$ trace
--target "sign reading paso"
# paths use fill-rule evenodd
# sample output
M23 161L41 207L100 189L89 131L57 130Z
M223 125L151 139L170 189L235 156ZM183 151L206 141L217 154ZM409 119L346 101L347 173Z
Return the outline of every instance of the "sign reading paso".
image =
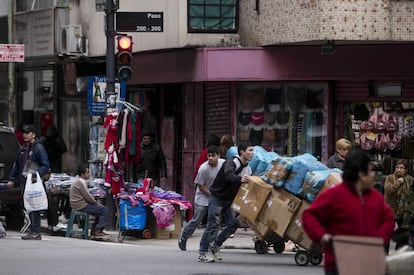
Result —
M116 12L116 31L135 32L163 32L163 18L164 12Z
M24 44L0 44L0 62L24 62L24 56L25 58L24 51Z
M115 94L111 95L108 98L106 95L106 89L107 85L106 81L106 77L93 76L89 78L88 87L88 111L91 116L96 116L105 115L106 110L107 106L115 107L117 100L125 100L126 90L126 83L124 82L119 83L115 83Z

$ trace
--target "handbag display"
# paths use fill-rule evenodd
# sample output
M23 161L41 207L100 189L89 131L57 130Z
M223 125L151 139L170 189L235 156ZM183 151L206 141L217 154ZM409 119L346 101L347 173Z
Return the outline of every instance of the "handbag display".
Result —
M24 207L28 213L35 211L45 210L48 209L48 201L46 192L44 188L42 180L38 172L36 172L36 181L32 183L32 175L30 172L27 176L26 183L23 196Z

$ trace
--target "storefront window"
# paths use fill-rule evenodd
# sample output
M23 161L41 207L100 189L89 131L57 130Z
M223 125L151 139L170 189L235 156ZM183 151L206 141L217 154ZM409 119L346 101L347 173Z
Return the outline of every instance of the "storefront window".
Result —
M344 115L343 118L343 130L344 136L352 142L354 146L370 153L375 169L386 174L392 173L395 161L402 158L412 161L414 158L414 145L411 141L414 136L414 104L407 102L353 102L343 104ZM410 171L413 165L409 165Z
M327 85L322 83L271 83L269 84L245 84L239 86L238 99L238 141L249 141L254 145L261 145L270 151L274 151L279 154L289 156L293 156L305 153L310 153L322 160L327 160L327 120L326 116L328 112L327 108L328 104L327 97Z

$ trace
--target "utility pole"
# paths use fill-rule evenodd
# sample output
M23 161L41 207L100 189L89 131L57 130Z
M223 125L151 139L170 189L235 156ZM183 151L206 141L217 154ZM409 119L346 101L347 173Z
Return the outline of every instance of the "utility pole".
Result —
M106 99L110 95L115 94L115 55L114 51L115 45L115 37L116 33L115 28L115 13L119 4L118 3L119 0L113 1L115 0L107 0L106 5L105 11L106 15L106 36L107 40L106 59L106 79L107 77L106 84L107 85L106 92Z
M115 13L119 6L119 0L107 0L106 3L105 14L106 12L106 37L107 41L106 58L106 85L105 101L108 102L109 96L115 94L115 54L114 50L115 46L115 37L116 33L115 28ZM116 228L115 209L115 202L111 192L107 191L106 200L105 204L108 208L108 219L106 227L107 230L113 230Z
M16 123L16 110L15 101L16 97L15 88L15 81L14 77L15 73L15 62L9 62L8 65L8 121L8 125L14 127ZM8 3L8 44L14 44L13 26L14 18L13 14L14 10L14 0L9 0Z

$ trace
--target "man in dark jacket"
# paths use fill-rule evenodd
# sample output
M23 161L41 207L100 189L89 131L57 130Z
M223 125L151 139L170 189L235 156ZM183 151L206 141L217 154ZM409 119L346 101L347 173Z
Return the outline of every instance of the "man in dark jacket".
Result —
M386 245L392 236L394 227L394 216L390 207L385 203L382 195L372 187L374 173L369 155L362 151L357 150L350 153L345 160L343 174L344 183L322 192L304 213L302 217L304 229L311 239L316 243L320 243L324 249L325 255L325 275L337 275L338 273L336 266L332 244L332 237L336 235L366 236L375 237L381 237Z
M8 187L11 188L16 185L21 187L22 195L24 192L27 177L23 175L25 165L27 170L30 162L30 169L37 168L37 171L43 179L49 175L49 162L46 150L36 137L36 133L34 128L32 125L28 125L23 128L23 138L25 143L19 148L17 155L16 160L9 175ZM31 228L31 232L21 238L24 240L41 240L40 229L40 211L30 212Z
M223 164L209 190L211 194L209 199L207 225L200 242L199 255L196 261L210 263L216 260L223 260L219 254L220 246L238 229L239 222L231 208L231 204L238 191L241 184L249 181L249 177L252 172L247 162L253 158L253 147L247 143L241 143L238 147L238 152L239 156L226 160ZM226 216L226 225L224 230L217 235L223 214ZM211 256L208 252L212 254Z
M148 177L153 179L156 185L159 186L161 177L161 182L165 182L167 175L167 170L165 157L161 147L153 142L154 137L154 133L143 133L142 137L141 150L141 157L139 162L136 167L135 171L137 179Z

